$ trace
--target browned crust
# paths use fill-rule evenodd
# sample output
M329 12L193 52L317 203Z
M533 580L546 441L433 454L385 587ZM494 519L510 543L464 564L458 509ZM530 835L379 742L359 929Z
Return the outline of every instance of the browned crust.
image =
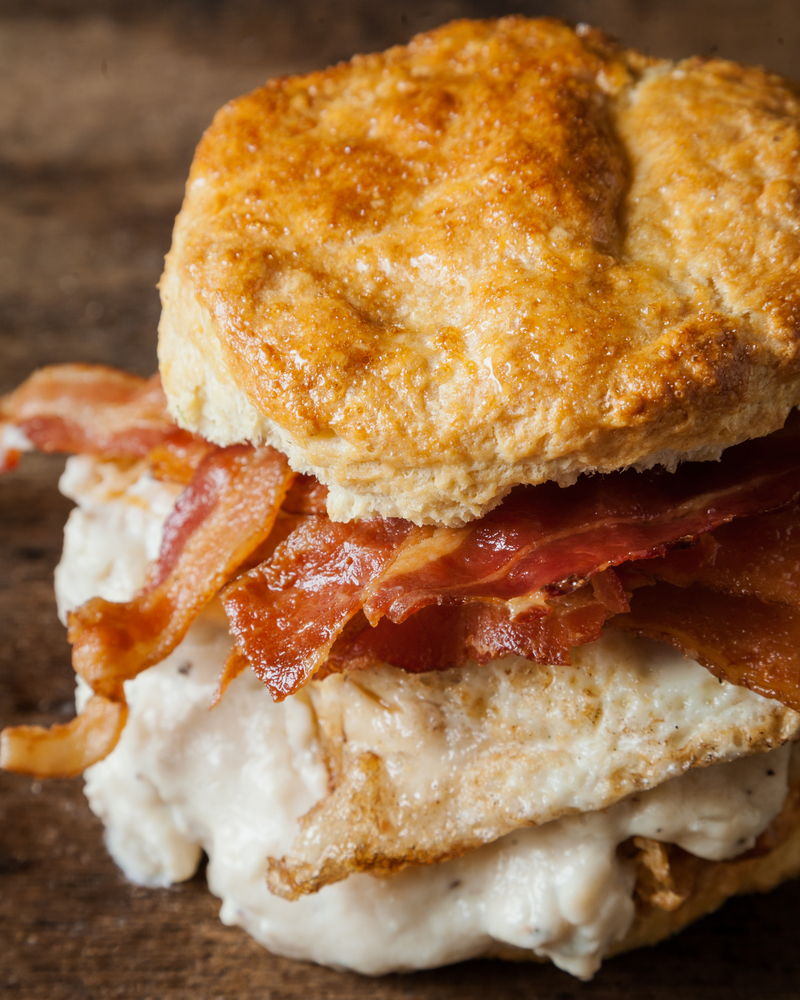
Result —
M284 857L268 859L267 884L273 893L291 900L361 871L385 877L412 865L426 865L462 856L521 827L541 825L570 812L602 809L637 791L652 788L675 774L776 747L797 736L798 716L778 703L758 699L742 718L743 703L755 697L739 688L730 688L731 702L715 703L720 684L709 674L690 722L673 714L641 672L629 674L620 666L635 645L619 637L595 653L588 648L578 651L574 667L547 667L519 661L410 676L390 667L315 681L307 691L330 780L330 792L301 819L297 837ZM608 759L592 768L590 798L558 803L542 791L563 766L569 753ZM630 695L638 684L640 697L650 705L645 721L630 709Z
M773 75L718 60L652 61L614 47L600 32L514 16L497 21L457 21L399 47L305 76L278 79L222 108L198 147L162 286L161 364L170 403L182 423L224 443L245 438L271 440L332 488L329 503L335 517L396 513L416 521L455 523L485 513L515 482L572 481L579 472L716 454L729 443L776 429L799 399L798 336L800 317L800 116L796 88Z

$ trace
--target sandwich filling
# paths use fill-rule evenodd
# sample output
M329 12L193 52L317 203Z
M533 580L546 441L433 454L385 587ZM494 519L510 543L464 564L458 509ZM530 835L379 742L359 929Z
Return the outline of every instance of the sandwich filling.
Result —
M325 512L325 490L314 479L293 474L284 455L268 447L216 446L173 425L156 378L147 381L102 368L66 366L41 370L3 402L4 419L43 450L74 450L145 463L155 477L184 487L166 523L160 548L137 595L122 603L94 597L69 614L74 667L95 692L87 711L71 730L34 738L32 732L5 735L5 764L21 768L36 743L40 772L54 766L70 745L74 760L61 773L78 773L114 746L125 720L124 683L165 658L178 644L203 606L219 595L235 642L221 677L219 694L249 664L278 701L298 691L314 676L386 662L409 672L433 671L514 654L547 665L568 665L573 651L612 629L666 640L719 676L798 709L800 700L797 521L800 489L800 422L792 417L782 431L729 449L719 462L685 464L674 473L625 471L587 478L564 490L553 484L517 488L489 515L463 528L421 527L394 517L334 523Z
M114 752L86 772L88 801L106 825L109 849L128 877L143 884L164 885L190 877L205 849L209 886L222 900L222 921L242 926L273 951L372 974L437 965L500 949L546 957L575 975L587 978L630 927L642 897L643 856L667 843L716 862L748 852L782 809L794 770L785 740L797 734L800 717L749 691L718 680L668 647L613 633L575 652L575 665L546 669L515 657L420 675L385 666L312 680L303 692L278 704L250 670L232 682L220 705L208 712L231 641L222 610L215 601L198 617L183 641L161 664L124 684L130 718ZM62 618L94 596L121 603L141 589L181 487L155 479L143 468L83 456L70 459L61 486L79 505L70 516L55 584ZM304 813L329 836L327 847L364 835L352 819L362 806L346 754L378 760L393 776L395 803L372 803L381 822L385 851L445 841L457 829L463 855L437 865L412 866L389 880L358 874L289 904L268 890L267 877L307 869L311 827L300 833ZM649 896L650 904L676 910L692 887L670 883ZM506 817L510 831L495 838L501 803L537 803L539 813ZM478 828L489 842L466 851L465 832ZM79 680L78 705L84 706L92 691ZM690 763L713 764L683 772Z
M487 517L461 529L419 527L395 518L335 524L325 515L325 490L310 478L295 475L279 451L243 445L221 448L175 427L156 382L88 366L64 366L38 372L2 404L12 431L44 450L95 452L84 459L103 496L126 495L141 508L140 490L160 489L163 526L150 540L143 575L121 591L84 591L67 612L74 667L91 692L74 722L48 730L22 726L3 733L3 766L44 776L77 774L106 757L119 740L128 716L127 685L175 651L204 607L221 604L233 642L222 667L213 701L250 665L276 702L303 692L319 718L319 737L333 792L306 815L293 850L268 862L271 891L291 900L359 872L388 875L408 866L455 859L520 827L606 806L690 768L777 746L795 735L798 682L796 521L800 476L795 421L773 436L729 450L720 462L683 466L677 473L625 472L589 479L563 490L551 484L519 489ZM621 680L593 650L613 649L616 664L626 660L624 635L661 638L706 666L706 686L716 692L691 719L682 719L680 705L662 704L659 726L645 720L651 744L628 756L621 754L624 712L610 696ZM550 704L574 751L584 717L607 742L587 748L586 760L616 760L608 775L587 764L584 797L556 795L547 783L560 767L532 719L539 704ZM409 753L415 730L441 732L440 754L445 761L459 745L471 747L467 765L427 778L425 756ZM775 699L759 722L731 715L715 697L724 680ZM627 678L631 697L645 697L649 681L635 672ZM432 727L409 705L436 707ZM385 691L375 667L400 677ZM377 716L362 708L371 702L389 707ZM394 731L395 752L387 756L386 735ZM425 824L408 822L417 803ZM465 685L456 670L472 671Z

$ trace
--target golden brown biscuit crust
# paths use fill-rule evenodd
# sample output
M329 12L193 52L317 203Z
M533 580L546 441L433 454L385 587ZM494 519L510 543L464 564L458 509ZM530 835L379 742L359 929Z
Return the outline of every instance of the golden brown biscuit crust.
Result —
M222 108L198 147L162 285L161 367L172 409L183 424L218 441L270 440L329 486L331 516L400 515L418 522L458 523L486 512L517 482L571 481L581 472L715 456L729 444L776 429L800 398L798 343L800 328L800 104L795 87L764 72L717 60L653 61L617 48L595 30L515 17L494 21L458 21L396 48L305 76L278 79Z

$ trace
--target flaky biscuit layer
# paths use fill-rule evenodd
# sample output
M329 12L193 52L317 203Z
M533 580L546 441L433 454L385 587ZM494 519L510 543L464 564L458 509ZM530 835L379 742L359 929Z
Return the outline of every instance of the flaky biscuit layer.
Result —
M161 368L172 410L182 424L219 442L270 441L329 486L332 517L399 515L420 523L457 524L485 513L515 484L553 479L567 485L581 473L717 456L725 446L775 430L799 401L798 333L800 329L800 105L795 87L775 76L719 60L655 61L616 48L601 33L548 20L457 21L399 47L305 76L278 79L222 108L198 147L162 283Z

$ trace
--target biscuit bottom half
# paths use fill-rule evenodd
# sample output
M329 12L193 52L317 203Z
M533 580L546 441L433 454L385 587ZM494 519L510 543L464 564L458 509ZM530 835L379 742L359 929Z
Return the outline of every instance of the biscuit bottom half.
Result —
M105 823L108 848L129 879L161 887L191 877L205 850L209 888L222 899L222 922L240 925L275 953L372 974L436 966L482 955L549 960L575 975L588 979L606 955L662 939L739 892L766 890L800 870L800 756L791 741L798 736L798 716L759 696L717 681L701 667L653 644L618 636L595 644L570 668L542 668L517 658L430 675L407 675L387 665L313 682L305 691L278 705L249 670L235 680L215 709L209 710L230 644L224 618L212 604L169 658L125 685L130 719L115 751L85 773L90 805ZM56 588L62 613L94 592L119 601L138 586L175 497L168 486L81 456L70 460L61 488L80 503L68 523ZM300 886L293 900L274 892L276 871ZM303 881L304 871L327 872L335 861L336 877ZM365 759L374 762L381 781L363 781Z

